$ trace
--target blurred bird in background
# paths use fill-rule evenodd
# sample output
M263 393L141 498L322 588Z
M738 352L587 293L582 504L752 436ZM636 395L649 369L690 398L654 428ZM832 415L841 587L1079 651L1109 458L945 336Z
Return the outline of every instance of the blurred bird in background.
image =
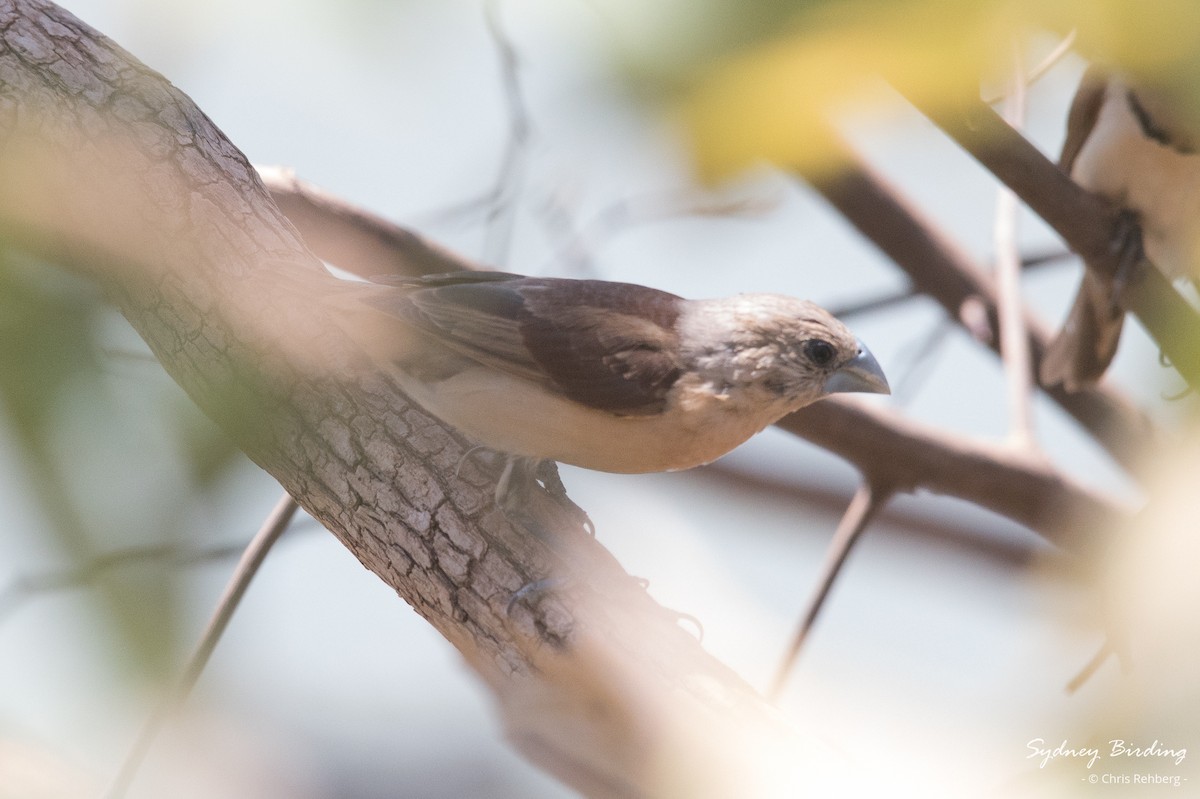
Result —
M1142 254L1171 280L1200 278L1200 155L1196 149L1200 131L1194 114L1196 99L1180 92L1178 87L1134 85L1122 75L1095 65L1084 74L1069 111L1066 137L1059 166L1084 188L1129 211L1137 225L1130 225L1131 245L1124 248L1126 266L1131 269ZM1063 328L1048 349L1041 367L1041 380L1046 386L1061 383L1070 391L1095 384L1107 369L1116 351L1124 315L1117 301L1123 276L1120 271L1112 280L1091 269L1085 269L1081 285ZM1142 238L1139 249L1136 236L1138 227Z

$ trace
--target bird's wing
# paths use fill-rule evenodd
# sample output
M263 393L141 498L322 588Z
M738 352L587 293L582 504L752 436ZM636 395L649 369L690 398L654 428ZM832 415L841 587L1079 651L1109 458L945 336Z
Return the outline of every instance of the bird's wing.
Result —
M1085 268L1075 300L1065 323L1045 352L1038 372L1043 385L1063 384L1070 392L1095 384L1102 377L1115 354L1123 324L1123 312L1113 303L1111 281L1104 278L1095 269ZM1060 168L1069 175L1073 172L1075 163L1096 125L1108 91L1111 75L1105 68L1093 65L1083 74L1068 113L1067 131L1059 161Z
M1102 67L1093 65L1087 69L1081 79L1068 112L1067 130L1059 161L1060 168L1069 176L1072 172L1074 163L1095 126L1104 102L1111 74Z
M532 278L502 273L471 272L442 275L416 280L392 281L397 291L376 295L370 303L402 319L437 342L486 367L527 380L584 405L622 415L644 415L663 410L667 393L683 369L675 325L681 300L674 295L639 286L598 281Z
M1100 278L1090 269L1085 269L1076 297L1063 327L1045 351L1039 372L1042 385L1052 386L1061 383L1071 392L1096 384L1106 371L1116 352L1123 325L1124 313L1111 299L1111 283Z
M1180 107L1182 103L1185 107L1191 96L1190 91L1182 96L1171 92L1168 87L1150 86L1140 86L1136 89L1129 89L1127 98L1130 108L1145 136L1182 155L1194 155L1197 151L1195 120L1187 115Z

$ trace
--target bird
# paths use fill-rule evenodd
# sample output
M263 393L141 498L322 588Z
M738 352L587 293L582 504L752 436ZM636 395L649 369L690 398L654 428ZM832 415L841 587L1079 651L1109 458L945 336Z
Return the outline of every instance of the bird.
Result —
M1122 261L1130 270L1142 254L1168 278L1194 280L1200 276L1200 140L1184 100L1167 86L1133 81L1123 73L1103 65L1091 65L1083 75L1068 112L1067 131L1058 166L1078 184L1125 210L1133 224L1122 225L1120 235L1133 238L1116 244L1124 254ZM1085 269L1079 290L1062 329L1048 347L1039 372L1043 385L1063 384L1070 392L1096 384L1106 370L1116 352L1125 314L1116 301L1127 273L1121 269L1113 279L1090 269Z
M886 377L874 356L840 321L814 303L776 294L745 293L722 299L689 300L661 290L628 283L473 271L409 278L377 278L360 300L396 325L380 352L401 390L425 410L484 447L510 458L497 490L497 502L511 507L510 488L535 475L549 490L561 485L545 466L563 463L598 471L628 474L683 470L714 461L783 416L831 394L844 392L891 393Z

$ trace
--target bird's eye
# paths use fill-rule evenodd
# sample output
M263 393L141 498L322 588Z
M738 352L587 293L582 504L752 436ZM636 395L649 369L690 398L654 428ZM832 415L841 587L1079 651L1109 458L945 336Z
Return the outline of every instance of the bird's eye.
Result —
M830 363L833 359L835 355L834 347L829 343L823 340L817 339L813 339L805 342L803 348L806 355L812 362L818 366L824 366Z

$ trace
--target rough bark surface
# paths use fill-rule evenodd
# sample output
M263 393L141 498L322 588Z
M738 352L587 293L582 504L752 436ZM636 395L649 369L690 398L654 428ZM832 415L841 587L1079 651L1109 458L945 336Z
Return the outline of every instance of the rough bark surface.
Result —
M747 779L795 769L799 761L788 732L752 690L704 651L602 548L544 496L530 513L551 536L541 539L513 526L493 506L496 471L467 456L471 445L410 404L395 386L364 357L335 285L274 203L244 156L183 93L69 13L42 0L0 0L0 237L98 278L174 379L316 518L455 645L493 690L514 741L535 760L588 795L752 795ZM509 607L521 588L542 580L556 581Z

